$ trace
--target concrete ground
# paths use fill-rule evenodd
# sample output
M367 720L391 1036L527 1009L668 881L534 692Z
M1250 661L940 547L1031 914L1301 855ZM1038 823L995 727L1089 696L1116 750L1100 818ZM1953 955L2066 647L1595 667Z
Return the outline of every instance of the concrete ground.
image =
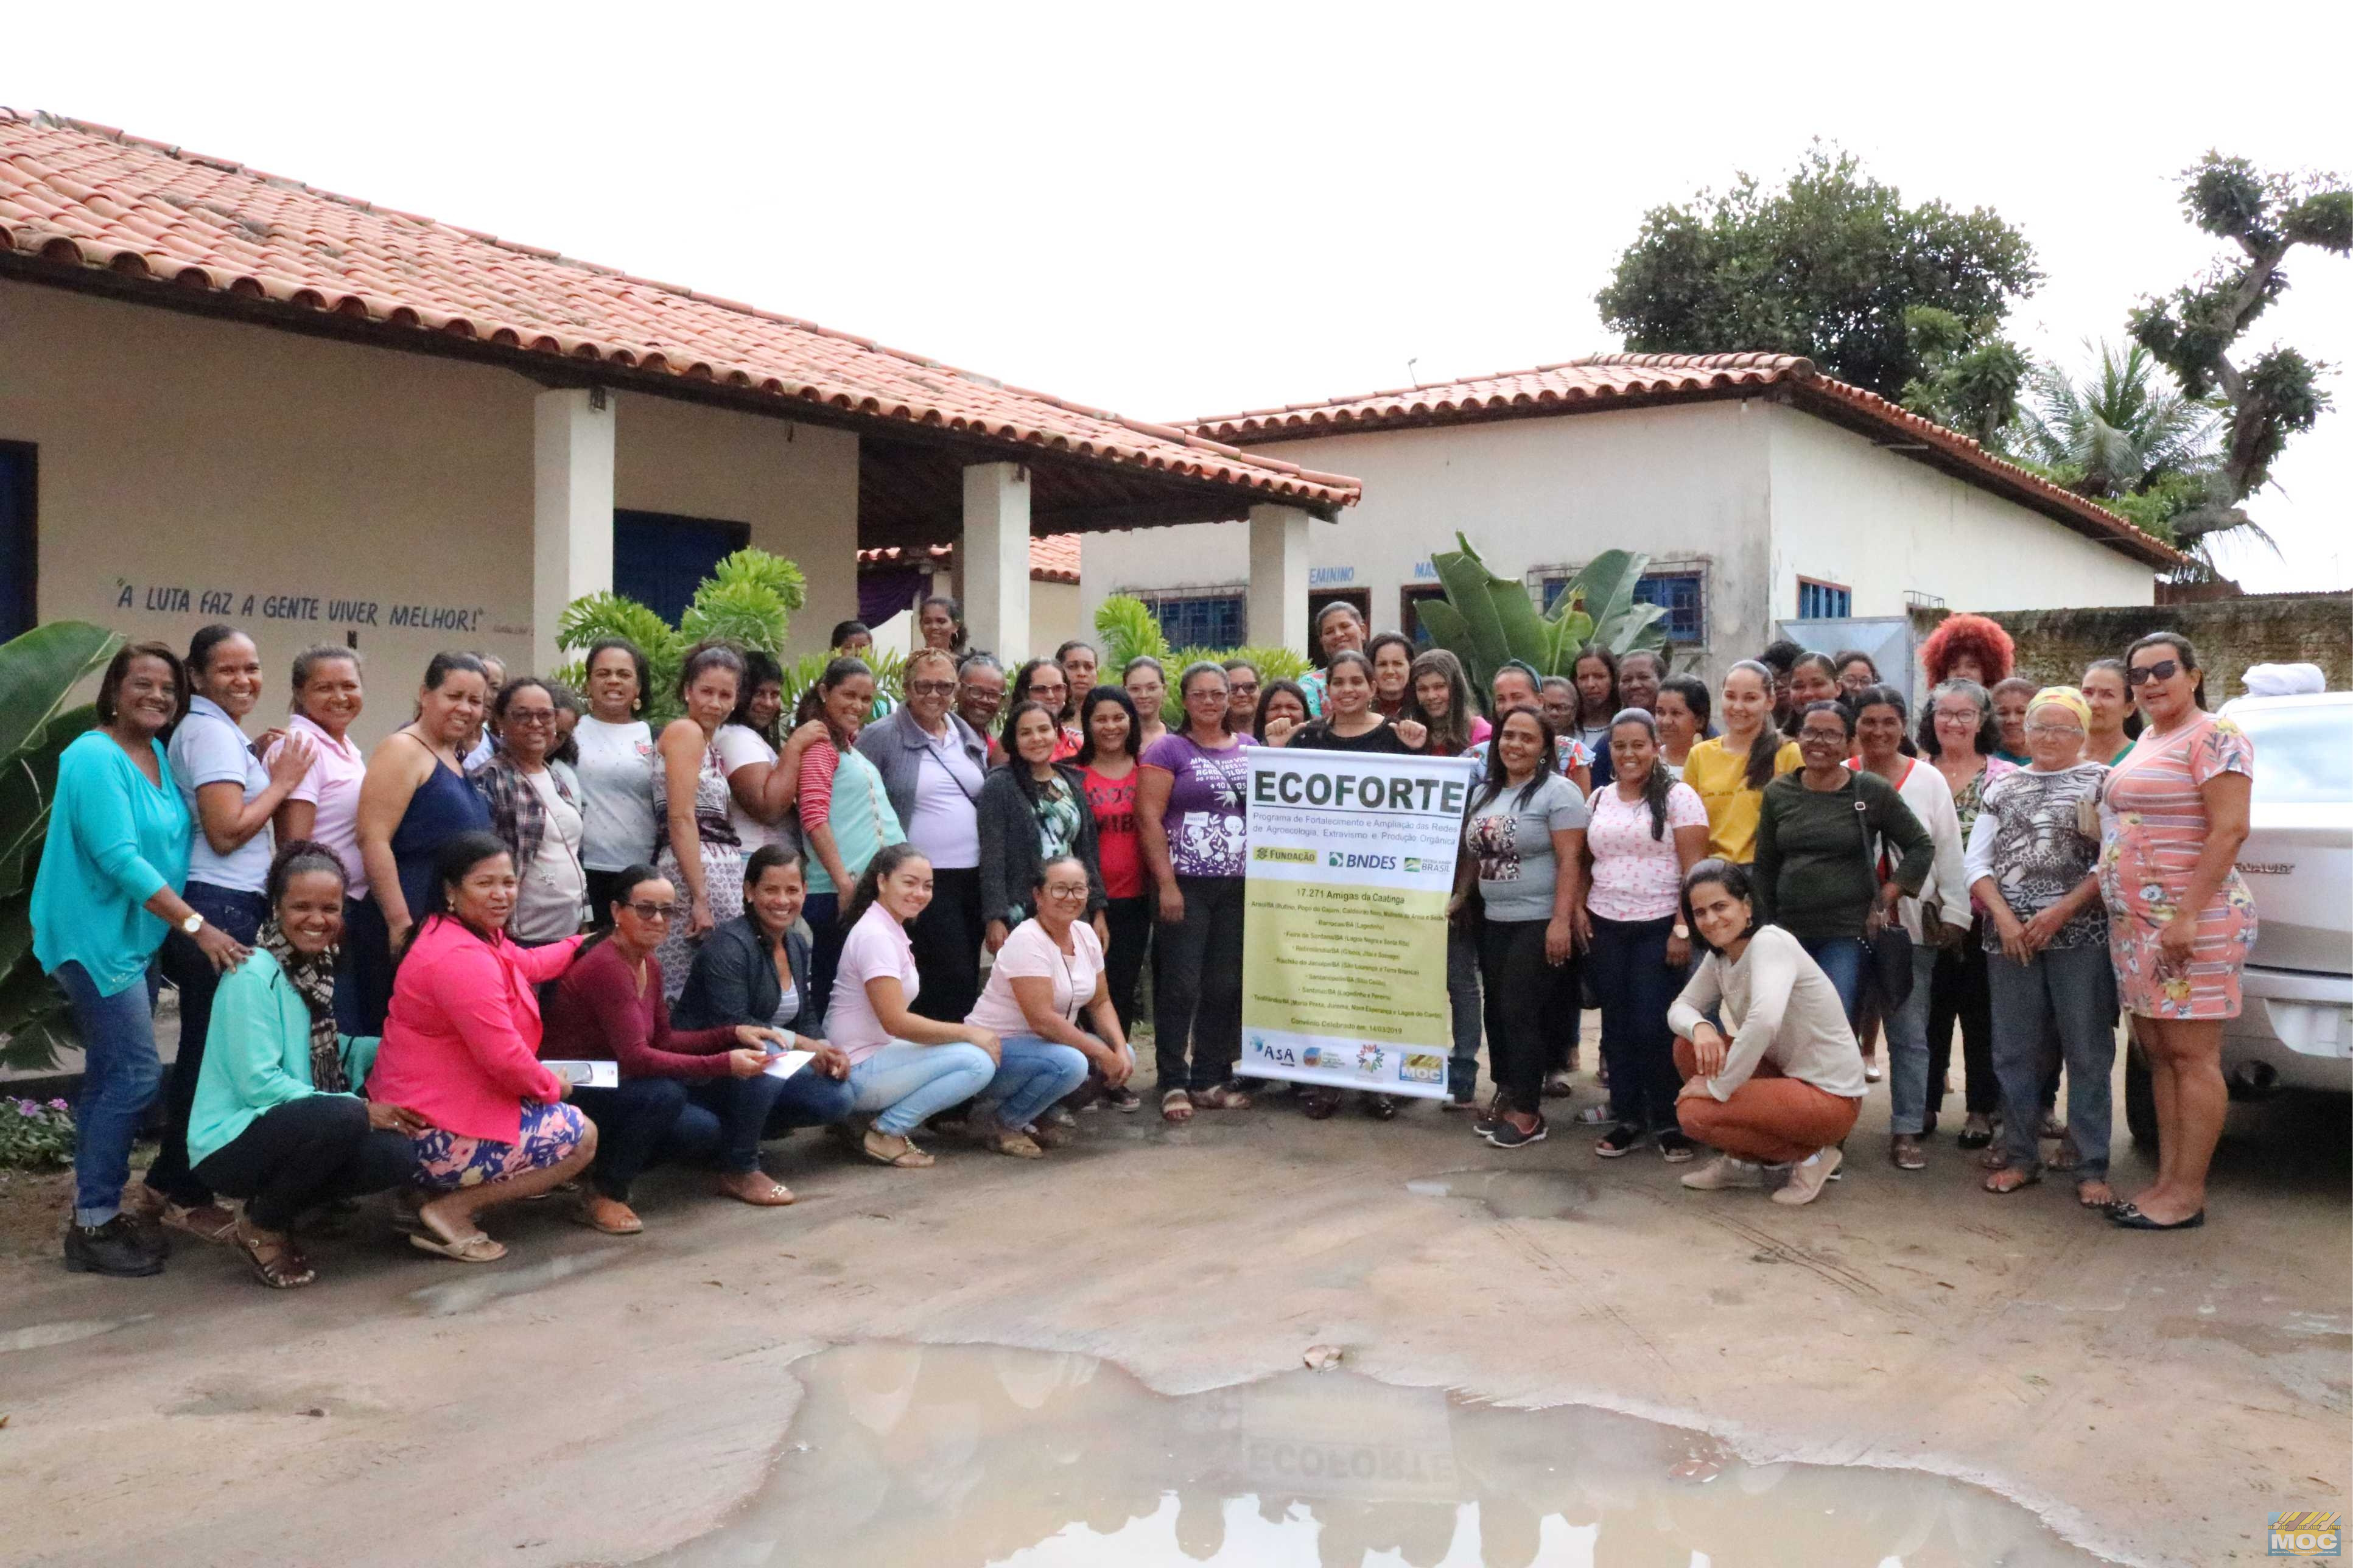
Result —
M796 1409L793 1360L823 1343L877 1338L1073 1350L1116 1361L1164 1393L1196 1391L1296 1367L1311 1344L1343 1345L1354 1368L1391 1383L1458 1387L1502 1403L1591 1402L1715 1431L1749 1457L1920 1468L1978 1479L2042 1512L2068 1539L2124 1562L2203 1565L2261 1558L2271 1511L2347 1508L2353 1459L2353 1257L2346 1101L2284 1100L2234 1110L2207 1229L2168 1237L2119 1233L2075 1207L2063 1183L1990 1198L1947 1137L1918 1175L1885 1165L1883 1085L1850 1144L1852 1174L1810 1209L1783 1209L1757 1194L1691 1194L1651 1152L1605 1164L1562 1117L1546 1144L1505 1154L1425 1103L1388 1126L1355 1114L1310 1124L1283 1100L1168 1131L1151 1114L1089 1113L1082 1143L1033 1165L945 1145L938 1169L905 1173L852 1163L808 1134L772 1149L770 1163L803 1201L768 1213L705 1198L695 1177L666 1172L640 1192L646 1235L608 1240L567 1225L558 1203L492 1217L512 1258L475 1269L423 1258L374 1226L316 1248L322 1281L290 1296L259 1289L227 1254L184 1240L164 1278L116 1282L63 1274L47 1240L0 1240L0 1560L26 1564L627 1563L696 1536L759 1489ZM2118 1184L2138 1185L2141 1165L2125 1144Z

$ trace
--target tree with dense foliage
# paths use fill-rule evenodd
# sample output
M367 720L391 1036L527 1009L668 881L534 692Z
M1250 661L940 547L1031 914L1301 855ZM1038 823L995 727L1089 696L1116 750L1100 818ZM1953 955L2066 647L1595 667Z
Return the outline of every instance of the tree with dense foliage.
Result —
M2318 384L2324 367L2292 347L2274 344L2243 363L2234 352L2250 327L2289 287L2283 263L2298 245L2342 256L2353 250L2353 190L2337 175L2265 174L2244 160L2211 152L2184 174L2181 205L2193 225L2236 246L2240 258L2221 261L2168 297L2147 300L2130 317L2133 337L2177 378L2187 398L2220 397L2225 405L2222 450L2196 501L2168 520L2175 541L2189 549L2214 533L2252 526L2242 503L2269 482L2273 465L2291 437L2309 430L2332 402Z
M1703 190L1690 203L1653 208L1597 299L1604 321L1636 353L1777 352L1807 356L1828 374L1893 399L1926 395L1939 371L1948 373L1948 385L1982 401L2000 356L1971 360L1998 343L2000 322L2014 301L2031 293L2042 279L2025 237L1987 207L1961 213L1938 201L1906 206L1898 189L1868 177L1853 155L1814 145L1783 189L1768 190L1744 173L1724 195Z
M2162 383L2156 360L2137 342L2121 348L2105 342L2090 349L2094 361L2080 380L2050 366L2036 366L2029 375L2033 394L2014 440L2015 456L2040 468L2057 482L2166 537L2173 537L2172 518L2199 502L2218 463L2219 416L2213 400L2189 399Z

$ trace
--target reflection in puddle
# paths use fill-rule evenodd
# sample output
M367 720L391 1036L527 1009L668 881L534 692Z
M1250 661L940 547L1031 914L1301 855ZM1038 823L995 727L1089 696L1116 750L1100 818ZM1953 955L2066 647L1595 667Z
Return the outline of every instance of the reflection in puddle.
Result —
M1082 1356L1002 1349L866 1344L824 1352L796 1368L807 1391L774 1472L730 1521L656 1561L692 1568L923 1563L926 1568L1245 1564L1514 1568L1536 1563L1683 1568L1702 1563L1825 1568L2077 1568L2101 1561L2064 1544L2025 1510L1983 1490L1912 1472L1799 1465L1746 1466L1705 1436L1585 1407L1515 1412L1335 1372L1289 1373L1259 1383L1171 1399L1153 1394L1116 1366Z
M0 1353L45 1348L74 1342L101 1335L154 1317L151 1312L117 1320L69 1320L31 1325L11 1331L0 1331Z
M435 1318L472 1311L494 1300L546 1288L566 1278L611 1263L623 1255L619 1251L605 1250L559 1256L536 1263L505 1269L494 1265L475 1266L466 1278L409 1292L408 1299L419 1305L425 1315Z
M1599 1195L1594 1184L1585 1178L1559 1172L1465 1169L1407 1182L1407 1191L1419 1196L1471 1200L1482 1204L1494 1217L1505 1219L1575 1219Z

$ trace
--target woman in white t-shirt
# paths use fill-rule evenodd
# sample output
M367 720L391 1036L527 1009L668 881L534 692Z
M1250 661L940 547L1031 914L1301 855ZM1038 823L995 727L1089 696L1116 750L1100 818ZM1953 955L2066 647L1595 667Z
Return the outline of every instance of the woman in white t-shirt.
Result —
M1598 1141L1595 1152L1604 1158L1622 1157L1655 1133L1662 1157L1669 1163L1689 1162L1694 1147L1678 1128L1675 1101L1681 1088L1665 1015L1686 980L1691 934L1678 914L1683 875L1704 856L1708 825L1704 805L1691 787L1671 777L1661 755L1657 722L1647 710L1630 708L1616 713L1608 733L1613 779L1592 792L1586 840L1591 876L1579 922L1588 951L1588 967L1600 1011L1600 1049L1606 1065L1612 1127Z
M987 1148L1010 1156L1037 1159L1045 1146L1069 1142L1069 1129L1039 1121L1050 1107L1079 1088L1092 1068L1113 1089L1123 1085L1134 1068L1105 981L1103 951L1085 915L1092 886L1085 863L1073 854L1045 860L1030 899L1035 913L1015 928L998 952L984 994L966 1022L996 1032L1000 1039L999 1067L972 1115L971 1131ZM1092 1023L1092 1034L1078 1023L1082 1014Z
M855 1114L873 1119L862 1137L862 1152L878 1163L902 1169L929 1167L935 1158L914 1145L909 1135L929 1117L980 1093L997 1074L1001 1061L998 1035L981 1024L936 1022L913 1012L910 1005L920 992L920 977L904 926L931 902L934 874L927 858L903 841L877 850L860 877L842 918L847 930L834 973L826 1035L849 1058Z
M745 673L736 709L712 738L731 790L728 815L745 857L770 842L797 849L798 834L791 816L793 779L777 770L776 724L783 709L783 673L774 657L754 648L745 652Z
M649 724L640 716L650 678L645 653L625 638L610 637L591 644L586 665L588 712L579 719L571 737L578 753L573 768L579 782L583 825L582 856L593 912L600 926L608 917L615 877L623 869L652 860L656 837L652 785L655 746Z

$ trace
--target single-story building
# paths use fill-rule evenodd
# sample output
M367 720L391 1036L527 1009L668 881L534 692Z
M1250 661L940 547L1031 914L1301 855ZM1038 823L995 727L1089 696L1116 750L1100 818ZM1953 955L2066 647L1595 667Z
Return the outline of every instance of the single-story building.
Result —
M1357 500L1356 481L1004 384L838 331L397 211L98 125L0 109L0 637L69 616L179 644L209 620L250 629L273 671L302 647L330 640L367 653L378 694L364 724L371 740L406 717L408 684L438 648L481 647L521 668L553 668L559 614L578 595L615 587L674 614L717 556L748 542L796 560L811 585L791 635L797 653L859 612L859 551L960 545L962 594L976 641L1014 658L1030 648L1032 536L1228 520L1280 542ZM1304 557L1265 592L1304 641Z
M1588 558L1613 546L1651 555L1641 596L1663 605L1681 664L1714 674L1771 640L1779 623L1896 617L1923 604L1983 611L2151 603L2156 575L2180 557L2124 520L1880 397L1820 374L1805 358L1743 353L1713 356L1605 354L1522 372L1185 422L1198 436L1359 477L1365 501L1331 526L1303 526L1313 603L1351 599L1377 628L1417 629L1417 604L1440 592L1429 558L1464 532L1497 573L1521 575L1544 601ZM1111 534L1088 541L1082 589L1088 613L1111 593L1133 594L1155 605L1174 641L1218 642L1240 621L1262 560L1241 529L1205 526Z

